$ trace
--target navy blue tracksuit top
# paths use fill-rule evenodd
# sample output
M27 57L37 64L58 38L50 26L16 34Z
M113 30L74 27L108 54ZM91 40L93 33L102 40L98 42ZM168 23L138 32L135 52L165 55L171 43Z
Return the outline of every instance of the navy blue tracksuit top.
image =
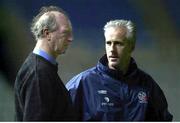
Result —
M105 54L100 60L96 66L81 73L72 78L66 85L66 87L69 91L75 108L79 119L79 121L172 121L172 116L168 110L168 105L165 97L162 90L154 80L149 75L138 68L135 62L132 57L131 60L130 65L126 74L124 76L120 71L109 69L107 65L107 58Z

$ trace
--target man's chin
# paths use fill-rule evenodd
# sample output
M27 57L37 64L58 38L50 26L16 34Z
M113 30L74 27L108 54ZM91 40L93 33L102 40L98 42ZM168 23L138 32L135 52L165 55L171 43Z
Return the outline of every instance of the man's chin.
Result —
M59 53L59 55L64 55L65 54L65 50L64 52Z
M61 50L60 55L62 55L66 53L66 50L62 51Z
M109 66L109 68L114 69L119 65L116 63L110 63Z

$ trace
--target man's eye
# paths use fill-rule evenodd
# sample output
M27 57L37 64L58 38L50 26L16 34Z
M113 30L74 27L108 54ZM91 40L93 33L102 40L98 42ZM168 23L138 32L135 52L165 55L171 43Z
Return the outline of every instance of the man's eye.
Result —
M107 45L111 45L111 42L106 42Z
M64 35L66 36L70 34L67 32L63 32L63 36Z
M67 34L69 32L63 32L63 34Z
M115 45L118 45L123 46L125 44L121 42L116 42Z

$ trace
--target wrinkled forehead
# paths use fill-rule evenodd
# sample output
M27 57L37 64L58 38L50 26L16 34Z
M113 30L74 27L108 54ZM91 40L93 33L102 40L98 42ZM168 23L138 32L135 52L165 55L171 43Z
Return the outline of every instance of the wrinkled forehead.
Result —
M66 25L62 25L60 28L62 32L71 33L72 33L72 28L70 24Z

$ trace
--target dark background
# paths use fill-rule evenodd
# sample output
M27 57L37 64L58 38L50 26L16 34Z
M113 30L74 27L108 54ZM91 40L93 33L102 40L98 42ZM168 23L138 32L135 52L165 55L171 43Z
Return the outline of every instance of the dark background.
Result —
M59 74L64 82L65 83L75 75L84 70L95 65L100 57L104 54L104 46L103 27L106 23L108 21L112 19L125 19L132 20L137 26L137 41L136 48L133 54L140 68L149 73L157 82L161 87L166 95L170 111L174 116L174 121L180 121L180 109L178 105L180 102L179 98L180 96L180 63L180 34L179 36L180 28L180 0L103 0L1 0L0 3L0 121L14 121L14 99L13 86L16 74L20 66L29 52L33 49L35 42L29 30L32 18L36 15L42 6L55 5L63 8L69 15L72 22L74 34L74 40L71 46L65 55L58 57L59 65Z

